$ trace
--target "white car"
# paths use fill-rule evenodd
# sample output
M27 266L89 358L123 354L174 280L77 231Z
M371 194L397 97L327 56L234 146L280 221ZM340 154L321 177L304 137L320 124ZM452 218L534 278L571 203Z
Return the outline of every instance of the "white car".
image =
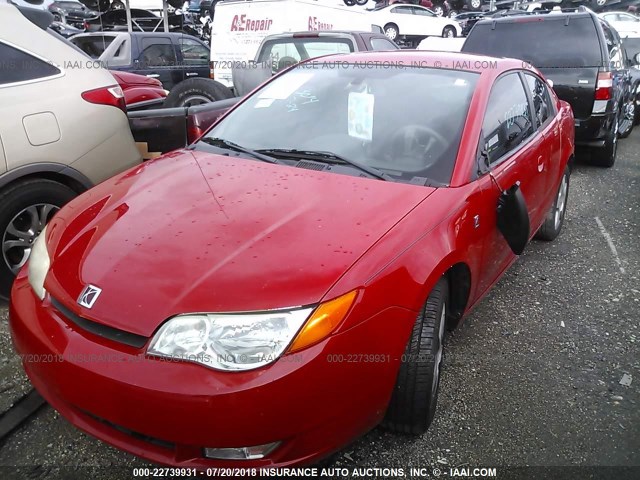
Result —
M626 36L630 33L640 33L640 18L630 13L624 12L604 12L597 15L605 20L622 36Z
M373 24L382 26L385 33L391 40L397 40L399 36L404 37L424 37L428 36L451 37L461 36L462 30L458 22L450 18L444 17L439 17L432 11L426 8L417 5L401 4L393 4L389 6L371 11L370 14Z
M54 213L72 198L108 178L142 161L129 128L122 90L112 75L95 62L49 32L33 24L14 6L0 0L0 171L0 297L7 297L15 274L27 262L34 240ZM47 26L52 14L38 10L32 12L40 25Z

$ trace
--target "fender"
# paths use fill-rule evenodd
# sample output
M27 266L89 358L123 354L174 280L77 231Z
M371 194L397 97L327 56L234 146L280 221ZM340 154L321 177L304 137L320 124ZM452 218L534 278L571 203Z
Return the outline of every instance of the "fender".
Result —
M49 178L56 177L68 180L68 182L63 182L78 192L81 193L93 187L93 183L83 174L71 167L63 164L48 162L38 162L21 166L10 170L0 175L0 190L9 184L26 177L34 177L39 176L45 178Z

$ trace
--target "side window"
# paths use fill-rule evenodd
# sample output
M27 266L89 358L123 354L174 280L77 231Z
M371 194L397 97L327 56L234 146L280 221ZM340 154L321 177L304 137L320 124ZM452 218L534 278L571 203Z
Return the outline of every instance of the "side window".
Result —
M609 53L610 67L614 69L621 69L625 67L623 60L621 49L620 41L618 36L605 23L601 22L604 33L608 51Z
M545 125L547 121L553 117L555 113L555 110L547 87L544 81L536 76L529 74L525 74L526 84L533 100L533 113L537 121L538 125Z
M512 73L499 78L493 86L489 99L483 123L484 147L488 154L490 163L495 163L507 153L515 149L520 145L534 132L529 105L522 83L518 74Z
M192 39L186 38L180 38L180 47L184 63L187 65L208 65L209 61L209 50L198 42Z
M413 13L417 15L426 16L430 16L428 17L436 16L433 14L428 10L422 8L414 7L413 8Z
M397 45L385 38L374 37L370 41L372 49L377 51L394 50L398 49Z
M287 68L292 65L301 61L301 57L294 43L277 43L271 46L270 55L273 72L275 73Z
M411 14L413 13L411 7L396 7L391 9L391 13L400 14Z
M20 50L0 42L0 81L0 85L36 80L54 76L62 73L59 69L47 62L39 59Z
M143 38L142 43L142 47L143 49L139 59L146 67L161 66L172 66L176 65L176 56L174 47L169 39L157 37L155 38Z

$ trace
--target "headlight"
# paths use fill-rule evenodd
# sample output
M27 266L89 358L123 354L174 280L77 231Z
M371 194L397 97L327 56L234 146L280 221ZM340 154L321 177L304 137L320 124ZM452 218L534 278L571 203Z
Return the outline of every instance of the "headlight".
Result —
M46 245L46 231L47 227L45 226L34 242L32 250L28 262L28 276L29 282L36 295L42 300L45 295L44 282L50 267L50 259Z
M314 344L327 337L340 323L347 313L357 295L355 290L338 298L320 305L315 309L305 308L263 313L229 314L189 314L176 316L166 322L154 336L147 350L147 354L199 363L218 370L250 370L272 363L282 355L290 344L289 352L297 351Z

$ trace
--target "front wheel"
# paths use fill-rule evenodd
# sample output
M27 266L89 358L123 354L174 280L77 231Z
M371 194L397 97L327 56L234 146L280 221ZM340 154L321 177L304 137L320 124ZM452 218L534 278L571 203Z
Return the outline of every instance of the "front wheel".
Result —
M555 199L547 215L543 224L536 234L536 238L545 241L552 241L558 236L562 228L566 212L568 196L570 175L570 168L567 166L564 173Z
M456 36L456 31L454 27L452 26L447 26L443 28L442 37L447 38L455 38Z
M618 127L618 134L619 138L627 138L630 134L634 127L635 123L635 98L631 98L623 107L622 117Z
M448 293L448 281L443 276L434 287L416 320L402 359L396 383L386 415L382 425L386 428L397 432L417 435L425 432L431 424L435 414L439 384L443 350L443 340L447 315Z
M46 224L59 209L77 195L72 189L54 181L43 179L33 179L16 184L0 194L0 237L2 254L0 258L0 298L7 299L15 276L28 260L33 243Z

